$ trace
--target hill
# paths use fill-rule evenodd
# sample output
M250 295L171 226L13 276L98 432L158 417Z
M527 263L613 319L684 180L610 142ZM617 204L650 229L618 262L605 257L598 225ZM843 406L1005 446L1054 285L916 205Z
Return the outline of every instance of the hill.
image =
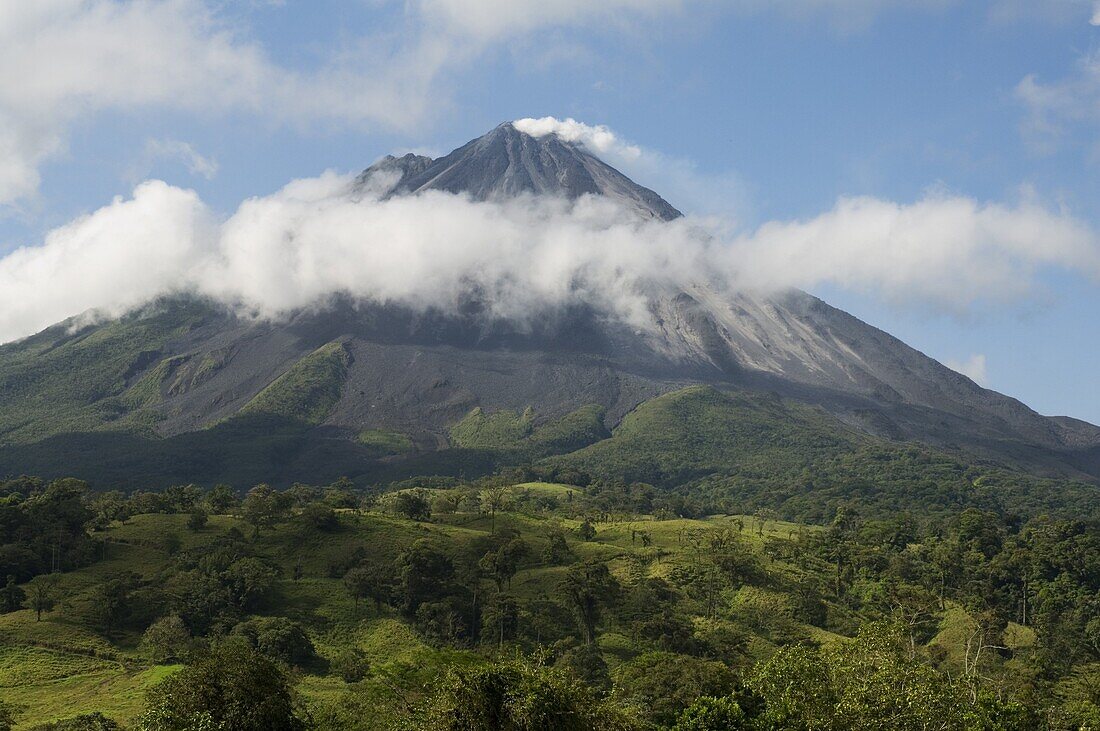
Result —
M91 534L63 534L62 573L16 576L0 598L0 702L17 706L19 729L95 712L134 727L164 679L201 664L207 648L246 645L289 671L303 714L315 729L430 728L431 711L466 673L503 672L517 656L532 656L529 682L581 682L618 713L628 729L670 728L701 695L731 697L752 715L827 713L854 728L867 728L894 692L843 678L853 662L891 687L920 687L926 701L899 710L898 722L932 703L946 729L970 729L960 714L988 714L1008 729L1034 729L1038 717L1077 723L1098 709L1073 682L1091 667L1084 594L1097 589L1094 575L1073 556L1095 555L1096 532L1086 523L1040 519L1021 525L978 510L964 511L930 534L901 517L870 521L849 512L828 529L779 521L766 513L674 518L657 502L638 512L639 495L562 484L489 482L391 492L365 502L342 486L298 486L282 494L257 488L238 506L229 492L179 488L164 494L91 495L71 481L49 485L24 481L0 485L4 524L15 529L0 547L0 558L37 550L35 520L85 510ZM773 690L795 681L822 694L818 711ZM1018 577L995 569L1014 555L1037 561L1035 572ZM832 667L832 676L798 675L800 664ZM975 632L1000 649L973 655ZM1058 607L1043 602L1055 591L1063 591ZM1020 592L1035 604L1021 611ZM52 519L45 535L59 536Z
M465 292L451 311L334 296L316 306L265 319L187 294L161 298L117 319L75 318L22 341L0 345L0 474L81 475L102 486L162 486L181 482L250 484L348 476L367 484L426 474L475 475L544 458L598 475L653 482L669 489L738 478L752 489L790 489L804 471L821 472L877 445L920 448L979 470L1022 470L1033 477L1095 482L1100 476L1100 428L1073 420L1043 417L1015 400L981 387L875 328L803 292L729 292L704 283L685 282L680 286L653 286L645 303L654 326L640 329L583 301L537 311L521 322L497 317L476 292ZM364 173L351 198L384 183L389 197L447 193L487 202L519 195L553 196L575 201L594 194L620 201L653 226L672 225L679 213L652 191L638 186L577 143L551 135L532 136L507 123L438 160L412 156L384 160ZM719 400L665 398L693 385L736 396ZM661 436L647 426L667 418L679 429ZM381 447L363 434L381 435L401 448ZM645 462L652 450L683 453Z

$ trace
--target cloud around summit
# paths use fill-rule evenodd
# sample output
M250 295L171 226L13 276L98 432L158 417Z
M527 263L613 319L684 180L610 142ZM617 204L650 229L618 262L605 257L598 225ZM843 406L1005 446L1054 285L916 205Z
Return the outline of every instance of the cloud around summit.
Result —
M607 199L583 197L577 201L527 197L493 203L437 191L410 197L352 199L348 194L352 176L329 173L293 182L272 195L247 199L228 217L219 217L196 193L158 181L142 182L132 193L50 232L40 245L22 247L0 260L0 342L15 339L89 310L115 316L163 294L186 292L208 296L260 317L275 317L297 308L321 304L336 293L419 308L452 308L474 288L497 316L525 320L549 308L580 302L639 327L651 326L648 302L654 292L701 282L719 290L805 288L828 284L867 293L900 306L964 313L986 305L1012 303L1042 291L1043 273L1052 268L1100 277L1100 239L1090 226L1066 212L1029 199L1006 205L936 191L908 204L870 197L843 197L829 210L803 220L777 220L749 230L721 217L689 216L670 223L641 220ZM528 129L564 130L591 146L633 152L611 130L570 121L521 122Z

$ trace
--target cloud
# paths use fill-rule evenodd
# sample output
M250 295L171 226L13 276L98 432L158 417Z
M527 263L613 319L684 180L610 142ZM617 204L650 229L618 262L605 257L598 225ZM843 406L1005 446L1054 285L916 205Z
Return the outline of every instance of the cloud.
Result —
M205 254L206 242L216 235L217 224L196 194L155 181L138 186L129 200L118 198L108 205L49 233L41 246L20 248L0 260L0 288L3 303L0 318L0 340L6 341L94 308L116 316L176 287Z
M650 20L690 10L707 9L745 13L775 13L785 17L806 21L825 20L837 28L854 30L865 26L881 14L893 10L937 10L956 4L962 0L725 0L603 0L597 3L586 0L419 0L415 5L417 12L434 26L448 33L486 41L520 35L545 27L587 25L595 27L621 27L631 22Z
M697 0L604 0L597 2L582 0L419 0L414 3L418 13L434 27L452 35L459 35L484 41L520 35L548 26L572 26L597 22L620 23L628 18L652 16L682 11L689 4L704 4Z
M587 196L575 201L528 197L485 203L442 192L386 199L348 197L350 177L328 173L317 178L294 181L273 195L248 199L229 218L219 220L195 193L155 181L139 184L129 199L120 199L49 234L41 246L23 248L0 260L0 342L20 337L90 309L108 316L120 314L162 293L195 292L266 318L325 301L334 293L420 308L453 308L475 292L493 315L524 321L561 305L582 302L642 329L652 325L649 303L655 293L700 282L719 291L781 289L831 283L907 305L962 311L985 302L1009 302L1033 293L1048 266L1100 275L1100 249L1096 233L1068 214L1027 201L1011 206L937 194L907 205L870 198L842 198L833 209L806 221L771 222L755 230L730 233L726 223L689 216L670 223L644 220L610 200Z
M1089 144L1095 144L1100 123L1100 53L1082 56L1073 73L1064 79L1048 82L1042 82L1036 74L1028 75L1016 86L1015 96L1031 113L1023 129L1029 140L1041 149L1048 150L1066 141L1081 137L1088 138ZM1100 25L1100 4L1092 23Z
M141 163L132 171L131 178L139 178L148 174L155 162L162 161L175 162L181 164L193 175L200 176L208 180L213 179L217 174L219 167L217 160L200 154L190 143L171 139L149 139L146 143Z
M953 0L768 0L603 0L402 0L403 13L362 37L344 37L309 71L285 65L270 56L248 25L250 13L226 14L217 0L38 0L0 4L0 207L36 194L41 164L64 149L72 124L104 111L168 110L206 116L242 113L262 118L265 124L311 126L319 123L404 130L436 115L454 99L448 79L463 72L492 47L521 37L543 45L550 42L540 31L553 28L615 33L642 23L664 22L706 9L715 12L776 12L788 17L827 18L833 25L859 27L889 8L936 8ZM379 5L396 6L396 0L374 0Z
M898 305L918 304L960 314L981 303L1010 302L1034 294L1040 273L1047 268L1060 268L1100 278L1100 243L1095 230L1064 212L1051 210L1031 200L1013 206L979 202L970 198L933 193L914 203L902 204L869 197L841 198L832 210L806 221L768 223L749 235L736 239L730 249L747 282L760 287L811 287L824 283L870 294Z
M1000 22L1026 22L1039 21L1059 24L1080 23L1095 15L1097 8L1096 0L1044 0L1040 3L1033 0L992 0L990 14L993 20Z
M433 85L442 68L459 57L459 51L429 40L394 47L379 40L337 48L318 68L306 71L284 66L269 57L264 48L248 38L247 29L230 25L203 0L39 0L0 5L0 205L9 204L36 193L41 163L64 148L68 129L78 120L103 111L171 110L206 116L242 113L263 117L265 123L299 125L321 123L396 128L422 120L431 103Z
M988 382L986 356L983 354L974 354L964 361L959 361L951 359L944 364L949 368L969 378L981 386L986 386Z

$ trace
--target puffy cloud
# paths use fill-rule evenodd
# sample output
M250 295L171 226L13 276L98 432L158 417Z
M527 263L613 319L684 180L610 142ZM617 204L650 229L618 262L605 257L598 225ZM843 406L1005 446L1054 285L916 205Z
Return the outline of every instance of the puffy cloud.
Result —
M118 315L186 282L195 264L207 254L206 248L218 226L196 194L154 180L138 186L129 200L117 199L97 211L49 233L41 246L20 248L0 260L0 291L2 299L0 318L0 340L4 341L32 333L59 320L94 309L106 316Z
M776 287L787 286L812 287L823 282L866 293L900 304L916 302L959 313L980 302L1008 302L1033 293L1041 270L1051 267L1077 271L1091 277L1100 277L1100 248L1095 230L1064 212L1051 210L1035 202L1025 201L1017 205L984 204L969 198L934 193L915 203L903 204L868 197L842 198L832 210L807 221L767 223L751 234L736 239L730 249L745 279L755 286Z
M34 194L38 185L40 164L64 147L67 130L77 119L105 110L167 109L205 115L240 112L258 115L273 124L300 124L318 122L396 127L420 120L429 105L431 87L440 69L458 56L454 48L427 40L394 49L381 43L342 48L315 70L303 71L278 64L240 29L229 25L203 0L37 0L0 4L0 206Z
M539 118L526 118L514 121L513 126L521 132L539 138L553 134L566 141L580 143L598 155L607 157L611 160L632 160L641 157L642 152L639 147L622 142L606 125L589 125L570 118L560 120L551 116Z
M523 197L508 201L478 202L438 191L412 197L353 200L347 195L350 178L332 173L294 182L273 195L246 200L230 218L218 221L194 193L154 181L138 186L132 195L50 233L41 246L21 249L0 260L0 341L18 338L91 308L113 316L165 292L195 291L264 317L320 303L335 293L423 308L451 308L475 291L495 315L523 320L562 304L583 302L641 328L650 324L648 302L655 291L702 282L721 290L809 287L827 282L894 300L962 311L973 304L1028 296L1046 266L1100 274L1100 249L1096 233L1069 215L1027 202L1010 207L937 194L908 205L867 198L841 199L834 209L807 221L769 223L754 231L730 235L720 222L689 217L669 223L642 220L607 199L584 197L577 201Z

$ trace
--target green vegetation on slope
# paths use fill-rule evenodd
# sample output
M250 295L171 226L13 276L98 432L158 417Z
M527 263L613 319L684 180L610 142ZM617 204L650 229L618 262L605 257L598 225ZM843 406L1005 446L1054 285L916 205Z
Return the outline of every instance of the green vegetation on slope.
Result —
M350 355L344 342L332 342L316 350L295 363L289 370L261 391L241 410L240 414L263 413L285 417L316 425L322 423L328 416L339 400L350 361Z
M201 302L172 300L151 305L143 310L103 325L87 327L64 323L24 340L0 346L0 393L4 406L0 411L0 443L29 443L50 435L67 432L88 432L106 429L147 430L154 416L130 413L156 399L154 389L144 387L131 399L124 395L130 383L146 368L158 362L159 351L170 340L184 335L213 315L212 307Z
M368 429L360 432L357 437L357 442L371 449L379 456L387 456L407 454L414 450L414 444L408 435L398 432L379 429Z
M671 487L708 474L770 475L800 471L805 463L830 455L853 450L864 438L842 427L836 420L818 411L773 397L746 393L726 393L703 385L668 393L641 404L616 427L611 438L549 462L568 466L599 476Z
M948 731L1074 731L1095 722L1100 706L1091 695L1100 658L1093 636L1100 545L1095 524L1039 518L1024 524L1012 517L967 509L930 532L904 516L874 521L842 510L827 529L781 522L766 513L685 519L633 512L634 495L562 485L518 484L495 479L428 490L409 489L365 500L343 482L325 487L299 485L281 492L257 485L241 501L230 491L177 487L161 493L89 494L77 480L48 485L25 479L0 484L0 573L30 562L0 593L0 694L17 708L18 728L97 711L139 729L192 728L204 713L241 731L264 728L367 729L452 729L456 718L475 731L497 729L504 718L517 729L609 728L624 731L751 729L763 731L943 728ZM63 573L43 574L60 537Z
M843 505L858 505L866 514L884 516L910 510L931 518L973 507L1031 515L1051 512L1066 516L1100 516L1100 488L1075 481L1043 479L991 465L976 464L919 444L890 442L854 432L822 411L771 396L744 392L728 393L697 385L646 401L625 417L611 437L569 454L549 458L535 465L536 475L556 479L558 474L585 475L596 481L652 484L681 496L682 501L720 511L774 509L784 516L806 522L826 522Z
M506 409L487 414L479 407L472 410L462 421L451 427L451 440L457 446L463 448L476 448L504 450L514 448L531 434L535 415L533 410L529 407L520 415Z
M606 438L609 434L603 422L604 410L596 405L587 405L557 419L535 426L536 414L529 406L521 415L505 409L486 414L481 408L476 408L450 429L452 442L459 448L489 450L510 456L508 461L515 461L517 456L528 459L574 451Z

